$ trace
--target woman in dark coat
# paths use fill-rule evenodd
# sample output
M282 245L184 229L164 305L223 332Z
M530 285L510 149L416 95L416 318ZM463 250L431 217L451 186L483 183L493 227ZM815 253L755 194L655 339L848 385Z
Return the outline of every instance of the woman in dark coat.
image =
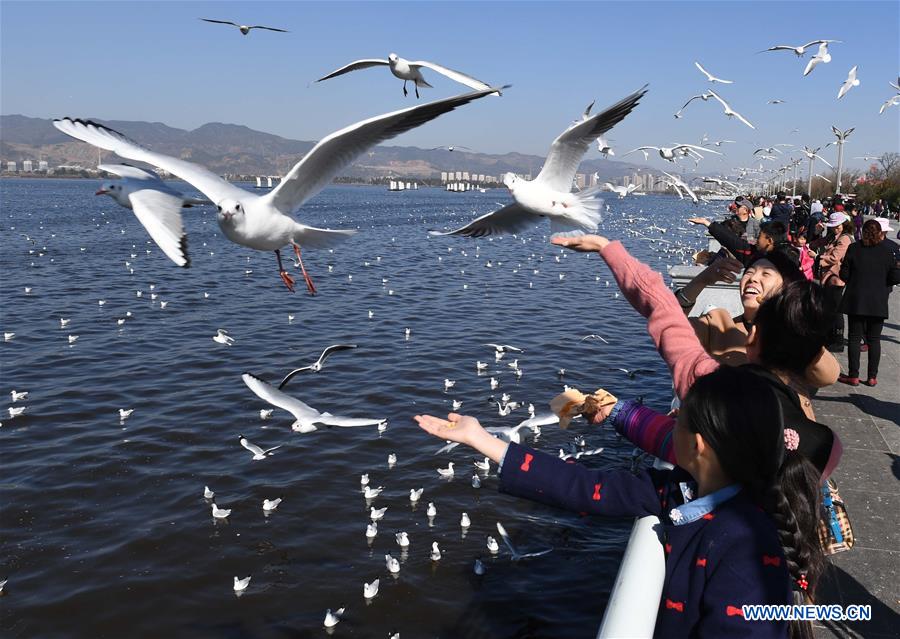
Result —
M848 248L841 265L840 279L847 283L839 310L849 316L849 370L847 375L841 375L838 381L853 386L859 385L860 345L863 336L868 344L868 377L864 384L875 387L880 357L880 338L884 321L888 316L888 296L892 285L900 283L900 273L891 249L884 241L885 233L878 221L872 219L863 224L862 242L855 243Z

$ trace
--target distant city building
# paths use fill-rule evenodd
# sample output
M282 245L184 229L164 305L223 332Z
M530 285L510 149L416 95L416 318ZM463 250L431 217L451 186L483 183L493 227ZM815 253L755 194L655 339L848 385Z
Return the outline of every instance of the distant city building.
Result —
M462 173L462 179L467 181L470 179L470 175L468 171L466 171Z
M485 182L485 175L483 174L479 174L477 177L477 181L482 183Z
M7 171L12 173L17 172L17 165L15 161L8 161L7 164Z
M24 160L23 163L23 172L32 172L33 170L33 164L31 160Z
M593 188L597 186L599 182L599 177L597 173L592 173L589 180L589 188Z
M47 161L41 160L40 162L39 160L38 170L41 171L45 172L49 170L49 165Z
M442 171L444 172L441 172L441 181L442 183L446 183L448 180L448 174L446 171Z
M578 189L584 189L586 185L586 178L587 176L583 173L577 173L575 177L575 182Z
M455 179L457 180L461 180L463 179L463 175L462 171L456 171L455 174Z

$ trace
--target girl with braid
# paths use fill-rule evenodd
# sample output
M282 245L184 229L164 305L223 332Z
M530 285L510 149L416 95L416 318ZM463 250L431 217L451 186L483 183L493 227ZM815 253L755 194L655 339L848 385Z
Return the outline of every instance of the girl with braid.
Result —
M745 621L742 606L757 604L787 604L812 601L824 561L817 535L819 471L799 449L804 433L784 426L781 407L769 382L745 368L722 367L696 380L686 396L670 436L676 464L673 470L593 470L516 443L508 443L486 432L475 418L451 413L447 420L425 415L414 417L422 429L439 438L468 444L500 465L500 491L580 513L605 516L659 516L666 556L665 579L655 627L655 637L717 637L790 638L811 636L811 627L784 621ZM609 401L593 402L587 400L566 410L589 413L604 408L618 429L628 415L617 402L610 412Z

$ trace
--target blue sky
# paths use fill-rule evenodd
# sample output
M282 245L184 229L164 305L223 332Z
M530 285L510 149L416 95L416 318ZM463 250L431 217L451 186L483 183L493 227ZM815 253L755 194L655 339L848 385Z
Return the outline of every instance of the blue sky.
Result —
M514 85L501 99L484 99L396 139L395 144L429 147L445 144L464 145L480 151L545 154L551 140L594 99L604 107L649 82L651 91L633 114L610 133L618 154L639 145L698 143L703 133L740 142L728 147L726 164L707 162L710 171L749 163L754 148L781 143L820 145L833 139L829 126L856 127L845 148L848 165L864 166L852 156L896 150L900 144L900 107L877 114L900 70L900 2L605 2L601 3L493 2L366 3L346 2L4 2L0 3L2 54L0 111L39 117L70 116L157 121L188 130L210 121L234 123L296 139L314 140L355 121L415 103L386 69L369 69L310 86L310 81L356 58L387 56L392 51L406 58L432 60L492 83ZM736 82L713 87L758 128L754 131L725 117L716 103L695 102L678 121L672 115L688 97L711 87L692 64L696 59L715 75ZM819 37L844 41L831 47L833 59L802 78L804 62L788 52L755 54L772 44L800 44ZM245 38L236 29L200 22L200 16L281 27L292 33L254 31ZM467 89L431 72L425 75L435 88L423 90L425 100L454 94ZM853 65L859 65L860 85L838 102L837 91ZM786 105L766 105L770 98L786 99ZM834 160L834 147L824 157Z

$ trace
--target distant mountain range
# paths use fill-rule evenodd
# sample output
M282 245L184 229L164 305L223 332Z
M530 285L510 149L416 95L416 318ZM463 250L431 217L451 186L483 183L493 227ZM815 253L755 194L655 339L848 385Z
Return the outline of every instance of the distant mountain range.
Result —
M144 121L101 121L153 150L197 163L223 175L283 175L307 152L314 146L315 142L293 140L232 124L208 123L190 131ZM508 171L525 174L536 171L543 163L544 157L514 153L496 155L460 151L435 150L398 146L379 146L361 157L338 177L371 178L393 176L422 179L439 178L442 171L458 171L497 176ZM17 115L2 115L0 119L0 162L15 161L21 166L23 160L47 160L50 167L75 164L88 168L96 166L98 154L94 147L67 137L53 127L50 120ZM578 171L588 174L598 172L601 181L621 178L647 166L598 158L584 161ZM117 161L113 153L103 151L104 161Z

